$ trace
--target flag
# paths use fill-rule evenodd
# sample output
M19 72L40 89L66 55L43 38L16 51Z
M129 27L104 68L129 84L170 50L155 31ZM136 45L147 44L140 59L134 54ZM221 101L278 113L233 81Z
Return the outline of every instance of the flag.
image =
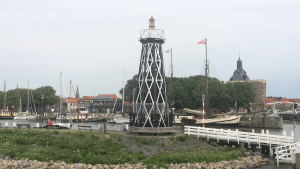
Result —
M170 52L170 50L169 48L166 52L166 53Z
M199 42L197 43L199 44L205 44L205 41L203 40Z

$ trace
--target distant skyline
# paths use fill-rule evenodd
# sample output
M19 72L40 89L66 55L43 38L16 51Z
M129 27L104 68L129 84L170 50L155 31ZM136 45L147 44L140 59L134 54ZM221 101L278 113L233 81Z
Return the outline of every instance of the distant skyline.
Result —
M64 88L63 97L69 97L69 81L72 80L75 91L78 84L80 96L89 96L101 94L115 94L119 96L119 91L123 86L124 70L126 74L126 80L130 79L137 74L140 60L141 44L138 40L142 29L148 29L150 16L154 16L156 28L163 30L166 41L163 45L164 54L165 74L170 77L170 53L165 53L166 49L173 48L174 77L186 77L204 74L205 46L197 43L207 37L208 43L208 59L210 63L210 76L215 77L222 81L228 81L236 68L236 64L240 54L244 69L251 80L262 79L267 80L266 96L278 96L290 98L300 98L299 84L300 62L299 33L300 1L279 1L275 0L257 1L191 1L187 3L180 1L150 1L146 2L138 1L80 1L76 0L54 1L42 1L2 0L0 4L0 55L2 59L0 63L2 70L0 74L0 90L3 90L4 79L6 82L6 90L15 89L18 82L19 88L27 88L27 81L30 80L30 88L35 89L42 86L52 86L60 95L60 72L63 72Z

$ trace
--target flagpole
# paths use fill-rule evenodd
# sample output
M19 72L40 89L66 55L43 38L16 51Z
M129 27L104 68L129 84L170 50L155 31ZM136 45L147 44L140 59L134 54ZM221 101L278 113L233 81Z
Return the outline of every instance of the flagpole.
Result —
M173 96L174 98L173 84L173 71L172 56L172 47L171 49L171 96L172 94L171 98L172 96L171 108L174 108L174 99Z
M205 97L206 97L205 99L205 103L206 111L205 111L207 116L209 116L209 110L208 112L209 107L208 102L209 104L208 91L208 73L207 58L207 40L205 37L205 45L206 53L205 68Z

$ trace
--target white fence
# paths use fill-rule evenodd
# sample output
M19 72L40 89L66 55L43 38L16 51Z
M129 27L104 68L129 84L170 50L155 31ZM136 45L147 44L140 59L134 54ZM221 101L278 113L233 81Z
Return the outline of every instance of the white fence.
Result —
M280 146L275 148L276 154L277 167L278 165L279 167L279 163L290 163L295 164L296 162L295 153L298 151L300 151L300 144L299 142L291 145Z
M211 139L215 139L219 142L221 140L229 142L232 141L238 142L238 144L241 142L251 144L251 143L255 143L259 145L259 148L261 144L266 144L270 146L279 146L290 145L294 143L294 133L292 130L291 135L292 136L286 136L286 135L285 131L282 136L276 135L270 135L268 130L267 129L265 134L263 129L261 133L254 133L253 129L252 132L253 133L237 131L239 130L237 128L236 131L229 130L231 129L226 130L201 127L189 126L185 126L184 130L184 134L197 136L198 138L202 137L203 138L207 138L207 140Z
M300 143L294 143L294 133L292 130L290 136L286 136L286 132L284 131L282 136L278 135L270 135L268 130L266 130L266 134L263 129L260 133L254 133L254 129L252 129L252 133L246 132L241 132L237 130L233 131L229 129L228 130L208 128L202 127L188 126L184 126L184 134L198 137L198 140L201 136L201 138L214 139L218 141L227 141L228 143L231 141L239 143L237 144L244 143L248 143L248 145L253 144L258 144L259 148L262 145L267 145L271 147L275 147L276 151L277 166L279 166L279 162L290 163L295 164L295 153L297 150L300 151Z

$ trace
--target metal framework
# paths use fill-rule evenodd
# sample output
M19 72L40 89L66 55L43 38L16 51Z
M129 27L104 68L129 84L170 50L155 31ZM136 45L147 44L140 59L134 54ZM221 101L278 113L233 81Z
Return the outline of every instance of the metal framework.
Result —
M133 111L130 115L130 126L139 127L152 127L150 128L158 127L172 127L173 123L173 114L169 111L169 107L166 94L166 86L164 65L162 45L165 41L163 37L163 31L157 30L152 30L150 29L146 31L141 31L141 36L140 41L142 44L142 48L140 60L140 64L138 78L138 85L137 89L135 93L135 98L136 98ZM156 32L153 36L149 31ZM157 34L158 31L162 34Z
M164 38L164 32L163 30L155 29L149 28L151 29L145 29L140 31L140 39L153 38L165 39Z

